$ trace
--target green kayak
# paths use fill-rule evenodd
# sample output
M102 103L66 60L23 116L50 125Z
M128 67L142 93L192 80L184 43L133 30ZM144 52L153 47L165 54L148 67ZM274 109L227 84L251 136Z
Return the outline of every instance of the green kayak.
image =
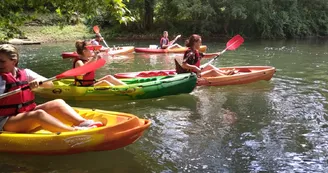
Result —
M128 85L112 86L97 86L85 87L75 86L73 83L73 79L65 79L54 81L54 87L50 88L39 88L34 90L37 95L41 97L48 98L60 98L66 100L121 100L144 99L152 98L170 95L174 95L184 93L190 93L196 86L197 76L193 73L189 73L185 74L182 74L170 76L162 76L146 78L142 78L120 79Z

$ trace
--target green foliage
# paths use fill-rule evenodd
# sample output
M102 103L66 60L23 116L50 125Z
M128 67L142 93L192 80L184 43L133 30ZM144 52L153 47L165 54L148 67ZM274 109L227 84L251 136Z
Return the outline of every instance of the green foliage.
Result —
M152 31L160 31L167 30L180 33L187 35L194 33L198 33L204 36L220 36L227 35L231 36L239 33L250 37L261 38L292 38L314 36L328 36L328 1L324 0L205 0L157 0L154 9L154 22ZM145 26L143 26L144 4L145 0L134 0L126 4L131 11L136 20L134 23L122 28L129 31L129 26L135 29L134 32L141 33L145 32Z
M1 0L0 7L0 28L1 32L0 36L0 40L4 40L15 36L18 34L22 34L18 28L21 25L25 22L34 18L35 18L35 14L57 13L60 17L64 19L68 22L68 19L72 19L72 16L76 15L80 15L88 19L92 18L106 12L109 15L115 20L119 20L119 24L125 23L134 19L127 15L129 14L129 10L125 7L124 0L87 0L83 1L77 0L69 0L71 1L63 0ZM35 13L30 12L35 11Z
M185 36L195 33L210 37L221 36L231 36L237 34L242 34L249 37L262 38L294 38L314 36L328 36L328 0L205 0L106 0L87 0L83 1L73 0L69 1L59 0L2 0L0 6L0 40L10 38L22 34L18 27L27 21L35 21L37 17L42 25L61 24L79 24L83 19L89 26L98 25L104 29L103 35L115 37L121 34L145 34L162 33L163 30L167 30L171 33L179 33ZM58 14L56 17L51 15L55 13ZM41 14L47 17L40 17Z

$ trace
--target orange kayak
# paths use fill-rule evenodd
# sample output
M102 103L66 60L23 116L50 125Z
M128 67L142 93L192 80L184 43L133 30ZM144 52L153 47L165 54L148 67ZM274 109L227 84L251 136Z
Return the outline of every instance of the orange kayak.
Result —
M135 51L137 53L183 53L189 48L185 47L178 48L166 49L161 49L147 48L143 48L139 47L138 49L136 46ZM201 52L206 52L207 47L206 45L202 45L199 50Z
M134 51L134 46L126 46L122 47L118 48L120 49L114 50L110 50L106 51L105 55L121 55L131 53L135 52ZM62 57L63 59L70 58L77 58L78 56L79 55L75 52L64 52L62 53Z
M262 80L270 80L273 76L275 72L276 71L274 67L270 66L238 66L234 67L223 67L219 69L222 70L233 70L237 73L233 75L226 75L222 76L210 77L198 78L197 83L198 86L202 85L213 86L221 86L228 85L245 84L250 83ZM175 70L156 70L152 71L144 71L136 72L118 73L114 75L114 76L118 78L140 78L153 76L157 76L176 75Z
M140 119L134 115L125 113L79 108L74 108L80 115L88 119L92 119L96 121L101 121L104 125L104 126L91 129L70 132L52 133L43 129L32 133L15 133L3 131L0 131L0 152L7 152L29 154L70 154L91 151L113 150L124 147L136 141L151 124L150 120Z
M268 66L238 66L234 67L223 67L219 69L222 70L234 70L236 74L213 77L209 77L199 78L196 85L217 86L234 85L251 83L254 82L262 80L266 80L267 81L271 79L276 71L274 67Z

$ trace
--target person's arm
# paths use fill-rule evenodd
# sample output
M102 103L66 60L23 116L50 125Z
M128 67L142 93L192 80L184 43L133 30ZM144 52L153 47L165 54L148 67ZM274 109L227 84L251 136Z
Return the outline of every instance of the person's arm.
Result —
M176 41L177 39L181 37L181 35L177 35L179 36L176 36L174 40L170 41L168 44L168 46L173 45Z
M38 87L40 82L47 80L48 79L40 75L29 69L24 70L26 71L27 76L29 84L31 89L33 89ZM47 81L49 82L45 82L40 85L41 86L47 88L53 87L53 85L52 81Z
M186 62L183 62L182 65L183 68L186 69L195 71L199 73L201 72L201 69L194 65L191 65Z
M217 53L205 53L203 54L203 58L212 58L213 57L220 56L220 52L215 52Z

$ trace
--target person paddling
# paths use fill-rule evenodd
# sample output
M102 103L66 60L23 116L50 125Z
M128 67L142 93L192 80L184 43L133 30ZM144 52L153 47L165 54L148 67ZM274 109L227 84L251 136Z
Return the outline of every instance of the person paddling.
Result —
M102 126L102 122L95 122L92 120L87 120L79 115L73 108L60 99L50 101L37 105L34 101L34 94L32 91L40 86L45 87L51 87L54 85L51 81L40 84L40 82L46 80L46 78L36 73L29 69L24 69L18 68L19 57L18 50L12 45L8 44L0 45L0 94L2 94L21 88L28 86L31 89L24 89L20 92L0 99L0 131L7 131L19 133L27 133L39 128L39 127L52 132L62 132L78 130L82 130L85 128L91 128L94 126ZM65 125L67 124L73 124L73 126Z
M91 45L93 45L98 46L102 44L100 43L104 40L102 36L98 33L96 33L95 38L96 39L91 39L90 41ZM109 48L102 46L100 50L100 52L108 52Z
M196 34L192 34L186 42L186 47L187 45L188 49L184 54L183 58L182 65L179 64L175 58L176 69L177 73L184 73L195 72L200 77L212 77L226 75L231 75L235 72L233 70L229 71L223 71L211 65L206 66L203 70L200 67L200 62L202 58L206 56L207 57L219 56L221 52L213 53L209 53L203 54L205 53L200 53L198 50L202 44L202 40L200 36Z
M178 45L180 44L175 43L177 39L181 37L181 35L176 36L176 38L174 40L170 41L169 40L168 35L168 31L164 31L163 33L163 37L160 40L160 48L162 49L166 49L179 48L183 46Z
M97 82L95 79L95 71L93 71L83 75L75 77L75 85L82 86L107 86L122 85L126 85L125 83L111 75L108 75L102 78L100 78ZM101 56L97 55L97 52L93 53L87 48L88 44L88 42L86 41L78 40L75 45L76 47L76 51L79 55L79 57L74 60L73 63L73 68L82 66L91 62L98 60L98 58L101 58Z

